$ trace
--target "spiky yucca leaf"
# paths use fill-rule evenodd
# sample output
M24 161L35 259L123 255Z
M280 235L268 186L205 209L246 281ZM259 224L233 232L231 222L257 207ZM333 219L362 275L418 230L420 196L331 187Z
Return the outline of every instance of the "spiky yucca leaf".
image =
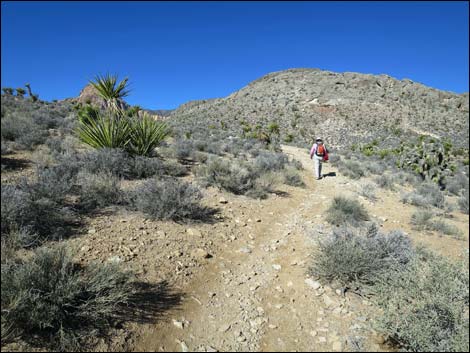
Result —
M128 79L127 77L117 84L117 75L104 74L106 75L98 75L95 77L95 81L90 81L90 83L98 92L103 99L107 101L115 99L121 99L127 96L131 92L127 89L128 85Z
M88 115L83 115L78 123L77 131L78 138L84 143L92 147L97 148L109 147L110 148L126 148L130 140L130 135L131 127L128 119L111 115L105 115L99 114L95 117Z
M155 148L170 134L170 130L166 124L162 122L154 120L148 113L144 113L142 117L135 117L131 122L131 130L130 134L131 140L128 146L128 150L133 154L146 156L150 155Z

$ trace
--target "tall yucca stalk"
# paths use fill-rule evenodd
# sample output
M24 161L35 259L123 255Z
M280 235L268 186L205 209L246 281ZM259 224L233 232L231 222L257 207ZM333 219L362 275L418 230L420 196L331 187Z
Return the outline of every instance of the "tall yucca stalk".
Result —
M152 118L148 113L144 113L141 117L134 117L131 121L130 144L129 142L128 149L131 154L149 156L157 146L170 134L170 130L166 124Z
M78 138L84 143L95 148L102 148L106 147L113 148L126 148L130 140L131 126L129 120L125 118L119 117L110 114L104 115L100 114L93 117L90 115L83 115L78 123L77 132Z
M90 81L90 84L96 89L98 93L105 101L108 109L112 110L116 113L120 113L122 111L122 107L119 101L128 95L131 92L128 88L128 79L127 77L118 83L117 80L117 75L104 74L106 75L96 75L94 81Z

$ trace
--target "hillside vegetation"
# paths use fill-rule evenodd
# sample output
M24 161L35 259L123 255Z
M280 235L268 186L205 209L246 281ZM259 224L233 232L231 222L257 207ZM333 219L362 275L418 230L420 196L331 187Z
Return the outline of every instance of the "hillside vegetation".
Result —
M387 139L399 135L405 137L410 133L422 132L452 139L461 147L468 148L469 108L469 98L468 93L460 95L431 88L407 79L398 80L386 75L373 75L348 72L338 73L313 69L291 69L268 74L256 80L239 90L224 98L194 101L182 105L169 116L182 124L192 119L219 127L224 123L239 132L246 131L254 132L273 123L279 125L282 141L302 146L311 142L316 135L327 137L329 144L338 147L344 147L356 142L367 142L373 139Z

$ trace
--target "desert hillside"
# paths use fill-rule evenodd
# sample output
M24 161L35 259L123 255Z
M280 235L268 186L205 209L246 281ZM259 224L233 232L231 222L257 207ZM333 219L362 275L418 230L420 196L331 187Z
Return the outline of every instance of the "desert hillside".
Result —
M450 138L462 147L468 146L469 108L469 98L468 93L460 95L431 88L407 79L398 80L386 75L373 75L349 72L338 73L316 69L291 69L268 74L256 80L239 90L224 98L196 101L184 104L171 113L171 117L177 119L183 123L187 120L195 119L219 126L220 123L231 125L235 130L254 129L257 124L264 126L274 123L280 125L282 140L300 145L311 142L313 136L319 135L327 137L331 145L338 146L346 146L358 141L366 142L372 139L386 137L396 131L407 132L424 132Z
M469 276L468 272L469 214L468 102L465 97L433 90L418 84L381 77L300 69L271 74L224 99L188 103L164 118L127 105L116 86L116 77L96 82L111 89L107 92L82 91L82 99L47 102L8 88L1 97L1 223L2 351L387 351L468 351ZM328 162L323 162L323 178L313 179L313 163L306 144L314 134L324 135L331 149ZM314 127L318 119L330 122ZM399 121L390 125L385 116Z

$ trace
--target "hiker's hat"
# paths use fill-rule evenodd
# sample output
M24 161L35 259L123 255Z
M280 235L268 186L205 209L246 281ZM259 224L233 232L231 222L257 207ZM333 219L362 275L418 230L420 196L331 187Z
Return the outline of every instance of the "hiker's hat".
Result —
M316 141L322 141L322 140L319 136L318 138L317 136Z

